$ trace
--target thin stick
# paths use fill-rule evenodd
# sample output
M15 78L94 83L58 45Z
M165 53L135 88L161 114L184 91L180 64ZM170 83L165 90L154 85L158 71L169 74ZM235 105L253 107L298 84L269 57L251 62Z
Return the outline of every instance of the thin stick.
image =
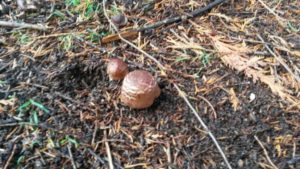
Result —
M27 23L20 23L12 21L0 21L0 26L8 27L21 28L35 29L37 30L46 31L46 30L50 28L42 25L31 24Z
M225 154L220 146L218 142L212 133L208 128L207 126L201 118L198 113L195 109L191 104L185 95L182 91L178 86L177 84L173 83L173 84L177 90L177 92L178 90L181 97L182 97L188 106L192 111L192 112L196 117L197 119L200 123L204 129L208 134L209 135L216 146L221 155L224 160L226 164L229 169L233 169L232 168Z
M293 72L283 60L284 59L280 56L275 54L265 42L265 40L261 37L262 36L258 34L257 36L263 43L265 47L274 58L289 72L294 78L294 79L300 83L300 77L294 73Z
M74 160L71 150L71 146L69 143L67 147L68 147L68 150L70 158L73 168L73 169L77 169L77 167L74 161Z
M163 20L150 25L147 25L143 27L137 28L136 31L143 31L156 28L161 26L164 25L173 24L171 23L179 22L183 20L189 19L194 17L199 16L203 14L211 9L216 6L226 1L227 0L216 0L211 3L207 5L204 7L199 8L191 12L186 15L182 16L178 16L170 18L167 18Z
M259 144L263 150L266 157L271 166L275 169L279 169L277 167L272 161L269 156L267 151L264 147L262 143L258 138L256 135L254 137Z
M20 125L33 125L30 123L26 122L22 123L24 122L16 122L12 123L8 123L0 124L0 128L5 127L12 127Z
M139 33L137 32L142 32L148 30L157 28L164 25L167 25L178 22L188 19L190 19L194 17L199 16L207 12L213 8L214 7L226 1L227 0L216 0L211 3L205 6L206 7L201 7L185 15L167 18L163 20L156 22L152 24L143 26L138 28L133 29L123 32L121 32L123 38L136 36ZM105 37L101 40L102 43L106 43L120 39L120 36L117 34L112 34L114 35L109 35Z
M207 99L202 96L197 96L199 97L207 103L211 108L213 112L214 118L217 119L217 114L213 106Z
M224 160L226 164L229 169L233 169L232 168L218 142L214 136L200 117L198 113L193 107L186 96L185 95L179 87L173 81L173 84L180 95L184 100L188 106L192 111L192 112L196 117L202 126L211 138L213 142L216 146L221 155ZM166 68L155 58L143 50L138 48L137 46L127 40L123 38L118 30L118 29L112 22L108 16L106 10L106 0L104 0L103 3L103 8L104 14L107 19L117 33L121 40L123 41L137 50L146 56L150 59L155 62L162 72L166 74L165 72Z
M105 165L105 161L103 160L95 153L89 148L86 149L89 151L90 155L91 154L95 157L97 161L98 161L102 164Z
M110 149L108 142L109 141L105 141L106 150L108 158L109 165L109 169L114 169L114 166L112 161L112 157ZM105 140L107 140L107 137L106 130L104 130Z
M293 150L292 157L295 158L296 156L296 144L297 143L293 142Z
M286 26L285 22L287 22L285 20L274 12L274 10L273 10L261 0L258 0L269 12L275 16L279 23L284 29ZM285 30L290 31L288 29Z
M4 165L3 169L7 169L9 165L9 164L13 157L15 153L16 147L17 147L16 144L14 144L13 149L6 163L5 162L5 167Z
M98 125L97 124L99 123L95 122L94 124L95 124L93 135L91 143L92 146L96 145L95 144L95 138L97 133Z
M167 148L164 148L164 150L167 156L168 165L168 169L172 169L171 164L172 164L171 151L170 147L170 143L167 143Z

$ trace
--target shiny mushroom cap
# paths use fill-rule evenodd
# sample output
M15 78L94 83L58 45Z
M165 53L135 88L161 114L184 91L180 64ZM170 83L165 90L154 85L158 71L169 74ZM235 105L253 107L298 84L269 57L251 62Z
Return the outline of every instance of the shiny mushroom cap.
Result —
M161 92L156 80L149 72L142 70L135 70L126 75L125 77L122 85L120 98L122 103L132 108L138 109L142 109L150 107L153 103L155 99L159 96Z
M128 67L126 63L120 59L116 58L110 58L107 67L107 74L109 75L109 79L112 80L119 80L123 79L128 72Z

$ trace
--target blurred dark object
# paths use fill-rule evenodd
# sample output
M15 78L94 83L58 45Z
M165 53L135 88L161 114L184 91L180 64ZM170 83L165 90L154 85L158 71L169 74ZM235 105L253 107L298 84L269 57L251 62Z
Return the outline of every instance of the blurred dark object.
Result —
M115 15L111 17L111 21L115 24L115 26L119 27L124 26L127 24L127 20L126 16L122 14L117 14L119 15Z
M300 163L300 157L296 157L292 159L286 162L290 165L293 164Z
M117 0L117 2L118 2L124 6L127 10L132 11L139 10L139 12L146 12L150 11L154 8L155 2L158 0Z
M0 16L3 15L9 14L10 8L4 1L0 0Z
M36 11L38 8L41 2L36 0L17 0L17 4L19 9L23 11Z
M291 47L292 49L296 49L299 50L300 48L300 36L298 35L295 35L288 37L287 41Z

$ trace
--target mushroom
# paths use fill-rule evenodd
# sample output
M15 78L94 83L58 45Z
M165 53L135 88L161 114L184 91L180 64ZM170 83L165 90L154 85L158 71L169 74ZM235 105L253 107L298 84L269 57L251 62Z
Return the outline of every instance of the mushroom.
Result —
M159 96L161 92L156 80L149 72L142 70L135 70L126 75L123 82L121 89L121 94L120 96L121 102L128 106L132 108L138 109L142 109L150 107L153 103L155 99Z
M109 76L109 79L112 80L118 80L123 79L128 72L128 67L126 63L120 59L116 58L110 58L107 67L107 72Z
M111 17L111 21L116 25L114 26L120 27L126 25L128 20L127 20L126 16L125 16L122 14L118 14L116 15L115 15Z

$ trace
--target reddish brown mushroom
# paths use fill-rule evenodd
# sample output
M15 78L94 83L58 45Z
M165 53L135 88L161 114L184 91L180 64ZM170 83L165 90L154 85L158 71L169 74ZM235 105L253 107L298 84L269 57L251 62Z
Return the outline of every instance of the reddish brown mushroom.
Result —
M122 85L120 98L122 103L132 108L138 109L142 109L150 107L153 103L155 99L159 96L161 92L156 80L149 72L142 70L135 70L126 75L125 77Z
M112 80L119 80L123 79L128 72L128 67L126 63L120 59L116 58L112 58L111 60L110 58L107 66L107 74L109 75L109 79Z

